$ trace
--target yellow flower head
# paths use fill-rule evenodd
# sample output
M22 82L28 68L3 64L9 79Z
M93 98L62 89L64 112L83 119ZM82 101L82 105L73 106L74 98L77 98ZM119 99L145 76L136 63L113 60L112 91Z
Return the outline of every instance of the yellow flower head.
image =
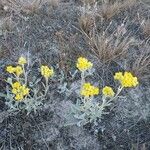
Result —
M123 79L123 73L122 72L118 72L116 73L115 74L114 79L116 80L120 80L119 81Z
M15 99L18 101L23 100L24 96L28 95L29 93L29 87L28 89L25 85L21 85L20 82L16 82L12 84L12 93L15 94Z
M42 64L41 68L41 72L42 76L45 76L43 77L48 78L54 75L54 72L52 68L51 69L47 66L43 66Z
M23 72L23 70L21 66L16 66L15 69L15 74L19 77Z
M12 88L15 89L19 89L21 86L20 82L16 82L12 84Z
M117 73L115 74L114 79L119 80L122 86L123 87L127 87L125 88L130 87L136 87L139 83L137 77L135 77L129 72L125 72L125 73L121 75L120 71L119 73Z
M7 66L6 71L10 73L14 73L15 72L15 68L11 66Z
M83 96L88 97L92 96L100 94L99 93L99 88L93 86L89 83L84 83L81 89L80 94Z
M27 63L26 58L25 58L21 56L18 61L19 66L20 65L23 65Z
M22 85L22 93L24 96L29 94L29 88L25 88L27 87L24 85Z
M122 86L125 87L134 87L138 85L138 82L137 77L133 77L133 75L129 72L125 72L124 75L124 77L122 81L121 82Z
M107 97L113 97L115 93L114 92L112 88L108 86L105 86L102 91L103 95Z
M18 77L23 73L23 70L21 66L11 67L13 66L7 66L6 70L7 72L16 74Z
M81 57L79 57L77 61L76 66L80 71L85 71L91 68L92 68L93 64L85 58Z
M17 100L15 101L20 101L24 99L22 98L24 98L22 94L16 94L15 99Z

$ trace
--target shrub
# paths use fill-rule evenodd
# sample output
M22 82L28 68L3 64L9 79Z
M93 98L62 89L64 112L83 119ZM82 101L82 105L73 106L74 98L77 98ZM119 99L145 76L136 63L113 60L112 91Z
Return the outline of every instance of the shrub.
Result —
M36 76L36 80L34 80L35 76L32 80L28 78L29 76L30 71L32 71L32 69L29 63L29 59L28 61L25 57L20 57L16 65L17 66L14 66L10 65L6 67L6 70L10 75L7 80L6 95L4 95L4 96L6 100L6 105L8 105L10 111L26 111L28 115L31 111L37 112L36 111L43 103L43 101L46 97L46 95L49 89L49 78L53 76L54 72L52 68L50 68L47 66L42 65L40 69L41 74L44 78L45 79L45 83L41 82L41 78L37 78ZM41 84L39 83L42 83L42 90L40 87Z
M135 77L129 72L119 72L115 73L114 78L114 79L119 81L120 85L115 93L114 90L111 88L113 87L107 86L103 87L102 92L102 97L101 95L99 102L95 97L95 96L99 96L100 91L99 87L96 87L94 86L90 83L86 81L86 76L89 75L90 69L92 69L93 64L85 58L79 57L81 58L78 58L76 66L81 73L81 77L80 90L79 90L77 99L75 104L71 104L71 107L67 115L66 114L67 123L65 124L70 125L75 124L79 126L86 125L84 124L90 123L94 123L96 126L98 118L99 120L102 119L103 115L108 114L109 114L109 111L106 111L106 108L110 107L112 103L116 101L118 99L119 95L124 88L128 88L135 87L139 84L138 81L137 77Z

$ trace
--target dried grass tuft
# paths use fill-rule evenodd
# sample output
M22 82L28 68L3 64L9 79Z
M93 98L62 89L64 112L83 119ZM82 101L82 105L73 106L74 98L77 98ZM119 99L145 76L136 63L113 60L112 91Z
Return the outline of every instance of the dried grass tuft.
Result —
M110 19L121 11L128 8L133 6L136 2L138 0L126 0L122 2L120 1L115 1L114 3L108 2L110 3L106 2L108 3L103 3L100 8L100 16L101 16L106 19Z
M143 47L145 47L145 48L139 52L141 53L136 55L133 63L132 64L131 66L130 64L128 68L137 76L138 76L138 78L142 80L142 79L146 79L150 78L150 49L148 45Z
M143 31L146 36L150 36L150 20L148 19L149 20L145 20L142 25L142 27Z
M81 6L80 9L81 15L78 20L80 28L88 34L92 29L94 26L95 20L96 18L97 8L98 10L97 5L95 2L95 5L92 6L88 4L89 5L84 4L82 8Z
M12 20L11 16L3 18L2 18L0 22L0 30L3 32L8 31L6 32L11 32L15 26L16 25L14 21Z
M47 5L51 4L49 5L54 6L58 5L59 1L60 0L1 0L1 4L5 7L8 7L8 9L19 13L22 12L28 14L40 13L39 12L40 10L44 4L49 4Z
M95 17L94 19L91 15L81 15L79 19L78 20L80 28L86 32L88 34L93 27L95 21Z
M82 3L87 5L91 5L96 3L96 0L81 0Z
M135 42L134 38L130 37L129 35L125 35L126 31L126 30L123 24L121 26L117 26L119 27L113 32L114 33L108 34L107 31L108 30L104 30L99 33L98 31L94 30L89 34L89 35L82 30L82 33L85 35L86 39L87 42L90 48L93 53L98 59L104 63L112 61L116 61L119 58L125 58L128 51L129 47L135 43Z

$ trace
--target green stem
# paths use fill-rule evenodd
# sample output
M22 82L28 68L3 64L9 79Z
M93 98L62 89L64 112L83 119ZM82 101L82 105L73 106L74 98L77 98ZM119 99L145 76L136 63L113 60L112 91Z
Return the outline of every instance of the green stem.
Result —
M123 87L119 87L117 92L115 96L113 98L108 101L107 102L106 97L104 97L102 98L103 102L102 101L101 108L103 109L111 104L109 103L111 102L117 98L121 91L122 91Z
M83 70L81 73L81 88L85 82L85 72Z
M22 66L24 75L25 81L25 85L27 85L27 71L26 73L25 68L23 64Z
M19 78L14 72L13 74L14 76L17 81L20 82L19 79Z
M45 78L46 83L45 88L45 93L44 95L45 97L49 89L48 80L48 78Z
M101 105L101 106L102 111L107 105L105 104L107 104L106 99L106 97L103 97L102 99L103 101Z
M109 103L116 99L121 92L123 88L124 87L119 87L117 92L115 96L106 103Z

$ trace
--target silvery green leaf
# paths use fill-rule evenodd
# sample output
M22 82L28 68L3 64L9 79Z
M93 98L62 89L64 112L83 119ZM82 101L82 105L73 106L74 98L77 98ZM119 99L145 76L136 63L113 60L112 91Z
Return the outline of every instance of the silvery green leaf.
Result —
M81 121L79 121L78 123L77 121L77 126L80 127L81 127Z
M29 82L29 86L32 87L33 87L33 82Z
M42 82L43 87L46 88L45 84Z
M73 117L73 119L67 118L67 120L65 124L64 125L64 126L68 126L77 125L79 121L78 119L74 119Z
M77 107L81 106L81 100L79 99L77 99L76 104L76 106L79 106Z
M30 82L29 81L29 85L32 87L38 84L41 80L41 78L38 78L38 79L34 76L32 80L34 81Z
M80 114L82 115L74 115L75 118L80 119L84 119L85 118L85 114Z
M0 92L0 97L2 97L6 98L7 96L7 95Z
M70 72L70 73L72 77L72 79L74 79L78 71L79 70L75 70L75 72L73 73Z
M32 79L33 82L35 82L37 77L35 76L33 76Z
M80 112L80 106L76 105L72 105L71 108L72 111L75 112Z
M85 77L93 75L93 73L96 71L94 70L96 69L92 68L86 71L85 72Z
M5 81L11 85L12 83L12 78L7 78L7 81Z
M67 87L67 83L65 81L64 83L59 85L58 87L59 91L59 93L63 93L67 91L68 90Z
M39 83L41 80L41 78L37 79L35 83L34 82L35 85Z
M107 115L105 114L109 114L109 112L102 112L102 114Z
M79 121L77 125L78 126L80 127L88 123L90 121L88 119L84 119L84 120Z

